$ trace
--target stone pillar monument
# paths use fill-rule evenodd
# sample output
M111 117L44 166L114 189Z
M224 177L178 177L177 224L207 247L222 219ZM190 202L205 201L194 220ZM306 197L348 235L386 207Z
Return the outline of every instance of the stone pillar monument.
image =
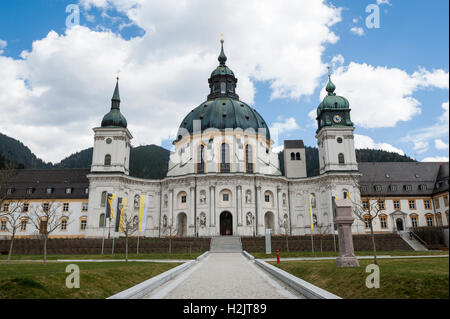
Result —
M359 263L357 259L354 254L353 240L352 235L351 226L354 220L352 213L352 204L350 200L345 199L343 200L334 200L335 218L335 223L337 226L338 230L339 252L339 256L336 260L337 267L359 267Z

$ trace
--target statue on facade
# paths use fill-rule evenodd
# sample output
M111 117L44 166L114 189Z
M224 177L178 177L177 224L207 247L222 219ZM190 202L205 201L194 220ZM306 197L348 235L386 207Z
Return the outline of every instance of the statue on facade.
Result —
M251 213L249 211L246 215L246 224L247 226L251 226L252 224L252 218L253 220L252 216L253 217Z
M140 207L140 197L137 193L134 197L134 209L139 209Z
M202 212L200 215L200 226L201 228L205 228L206 226L206 214Z
M200 204L204 204L202 205L206 204L206 193L205 191L201 191L200 194Z
M251 195L251 191L249 190L247 190L245 198L246 203L249 204L252 202Z

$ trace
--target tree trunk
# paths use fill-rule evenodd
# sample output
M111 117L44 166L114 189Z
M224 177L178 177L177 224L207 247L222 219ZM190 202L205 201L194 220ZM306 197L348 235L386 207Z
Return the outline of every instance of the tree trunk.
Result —
M128 261L128 237L127 235L125 241L126 239L125 247L126 245L125 250L125 258L127 263Z
M47 235L44 235L44 258L43 263L45 267L47 263Z
M8 258L6 263L9 263L10 261L13 249L13 246L15 235L14 231L11 238L10 248L9 249Z
M373 246L374 260L374 264L377 265L378 265L376 251L375 237L374 237L372 221L370 221L370 226L372 241Z

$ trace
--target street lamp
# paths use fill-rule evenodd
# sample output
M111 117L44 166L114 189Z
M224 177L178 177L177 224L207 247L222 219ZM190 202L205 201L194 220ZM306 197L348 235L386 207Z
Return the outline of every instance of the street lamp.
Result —
M196 218L196 236L198 239L199 235L199 221L200 219L198 215Z

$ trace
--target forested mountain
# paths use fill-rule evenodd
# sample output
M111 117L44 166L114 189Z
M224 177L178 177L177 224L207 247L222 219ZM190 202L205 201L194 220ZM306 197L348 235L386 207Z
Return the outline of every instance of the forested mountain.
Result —
M3 158L0 158L0 165L6 165L10 163L19 168L52 168L52 163L46 163L42 160L36 157L31 151L31 150L18 140L11 138L1 133L0 134L0 154Z
M89 148L73 154L56 164L46 163L34 155L29 148L18 141L0 133L0 168L4 167L10 162L19 168L89 168L91 164L93 149ZM170 151L155 145L148 145L144 146L134 147L131 150L130 175L141 178L158 179L165 177L167 173ZM357 162L410 162L414 161L412 158L394 153L380 150L366 149L356 150ZM319 175L319 166L318 149L314 147L306 147L307 173L308 177ZM279 155L281 170L284 171L284 160L281 152Z

